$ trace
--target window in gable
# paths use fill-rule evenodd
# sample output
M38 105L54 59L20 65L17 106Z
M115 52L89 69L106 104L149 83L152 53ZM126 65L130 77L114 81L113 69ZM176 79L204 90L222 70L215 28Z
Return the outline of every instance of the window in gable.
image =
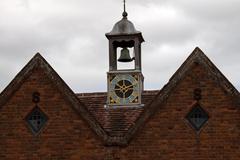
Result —
M42 128L43 128L46 123L48 119L46 115L43 111L41 111L39 107L36 105L32 111L27 115L26 120L33 133L35 134L39 133Z
M198 131L199 131L204 124L208 121L209 117L206 111L204 111L202 107L198 104L197 103L187 115L186 118L194 128Z

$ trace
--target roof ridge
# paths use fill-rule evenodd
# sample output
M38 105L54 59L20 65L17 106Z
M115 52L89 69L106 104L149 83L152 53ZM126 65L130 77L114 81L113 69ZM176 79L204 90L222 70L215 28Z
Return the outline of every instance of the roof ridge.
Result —
M102 97L107 95L107 92L87 92L85 93L75 93L75 94L78 98L82 98L85 97L83 98L88 97ZM160 91L158 90L144 90L142 94L145 95L154 95L158 93Z

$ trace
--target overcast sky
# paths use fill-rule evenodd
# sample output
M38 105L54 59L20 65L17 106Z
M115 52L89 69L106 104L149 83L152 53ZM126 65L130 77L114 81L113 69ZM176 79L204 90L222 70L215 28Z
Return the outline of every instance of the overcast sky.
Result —
M108 70L108 41L104 34L110 31L115 23L121 19L122 9L122 0L0 0L0 92L4 89L14 77L35 54L36 52L40 53L75 92L85 92L106 91L106 73ZM191 0L127 0L127 5L128 19L133 22L136 28L143 33L146 42L143 43L142 51L143 73L145 77L145 89L160 89L184 61L197 45L204 51L204 52L232 83L239 91L240 87L240 18L240 0L203 0L199 1Z

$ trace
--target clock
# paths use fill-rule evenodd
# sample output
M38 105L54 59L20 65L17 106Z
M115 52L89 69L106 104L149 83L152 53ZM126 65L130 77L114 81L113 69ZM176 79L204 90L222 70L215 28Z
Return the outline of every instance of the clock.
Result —
M109 83L108 90L109 88L108 97L108 104L113 105L126 105L139 104L140 102L140 87L139 74L128 73L122 74L109 74L108 79Z

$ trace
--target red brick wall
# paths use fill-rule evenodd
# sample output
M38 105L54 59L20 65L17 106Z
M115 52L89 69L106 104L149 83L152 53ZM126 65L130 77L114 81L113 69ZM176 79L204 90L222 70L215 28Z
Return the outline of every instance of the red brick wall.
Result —
M0 109L0 159L41 159L45 160L52 159L63 160L67 159L84 160L107 160L115 159L144 160L148 159L153 160L226 160L238 160L240 156L240 117L239 108L227 94L222 90L220 86L211 79L203 68L199 66L195 66L186 77L182 79L165 104L159 107L157 111L138 132L127 147L104 147L101 141L89 127L71 107L70 105L46 77L41 70L35 70L32 76L28 78L8 102L7 104ZM33 136L26 124L24 120L25 116L31 111L34 106L32 102L32 92L37 90L41 95L41 101L39 105L49 118L47 124L38 136ZM185 117L194 104L193 95L194 88L202 88L202 99L200 103L203 109L208 112L210 119L203 127L198 135L185 119Z
M0 159L10 159L14 160L21 159L25 160L26 159L33 160L37 159L46 160L63 160L68 159L74 154L78 153L83 160L94 159L93 157L101 156L101 154L104 154L103 150L102 143L92 130L89 127L73 109L70 105L58 91L45 75L42 70L38 69L39 70L34 70L33 74L28 78L9 100L7 104L1 107L0 112ZM39 104L41 109L48 117L48 121L41 133L35 137L28 127L24 119L28 113L32 110L35 105L32 101L32 94L35 90L41 93L41 100Z
M118 156L122 159L129 159L133 160L137 159L166 160L213 160L240 160L240 118L239 107L234 104L232 99L224 93L220 86L211 79L203 68L199 66L195 66L188 74L178 85L172 93L166 103L159 107L158 111L149 120L140 130L128 147L118 151ZM203 109L208 112L210 118L206 124L204 125L199 134L190 126L185 117L192 107L194 103L193 96L193 90L196 88L202 88L202 99L200 103Z

